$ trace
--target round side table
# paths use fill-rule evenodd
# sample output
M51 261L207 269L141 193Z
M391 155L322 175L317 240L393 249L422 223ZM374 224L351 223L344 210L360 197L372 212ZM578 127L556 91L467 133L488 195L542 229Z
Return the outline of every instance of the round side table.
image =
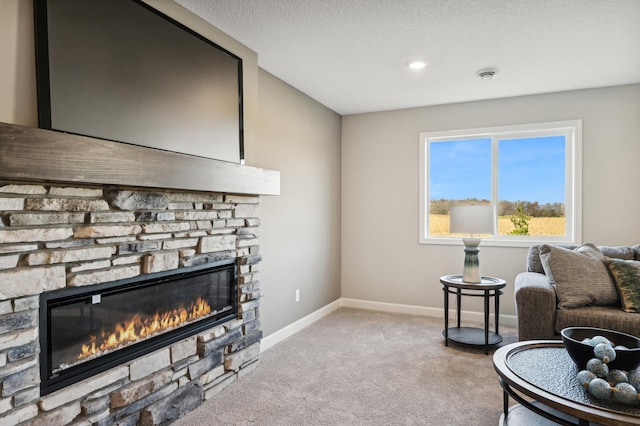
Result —
M484 345L484 352L488 355L488 346L500 343L502 338L499 333L499 296L503 293L502 288L506 287L506 281L499 278L483 276L480 283L467 283L462 281L462 275L449 275L440 277L440 281L443 286L444 300L444 330L445 346L448 346L449 340L460 343L472 345ZM484 297L484 329L473 327L461 327L461 296ZM456 309L457 323L456 327L449 327L449 294L456 294ZM495 332L489 331L490 299L494 297L494 312Z

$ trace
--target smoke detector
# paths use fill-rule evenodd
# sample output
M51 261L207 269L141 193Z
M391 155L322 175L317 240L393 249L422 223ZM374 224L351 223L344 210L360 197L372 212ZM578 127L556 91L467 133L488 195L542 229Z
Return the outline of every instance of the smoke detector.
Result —
M481 80L485 81L492 80L498 71L496 68L484 68L486 69L481 69L476 72L476 74Z

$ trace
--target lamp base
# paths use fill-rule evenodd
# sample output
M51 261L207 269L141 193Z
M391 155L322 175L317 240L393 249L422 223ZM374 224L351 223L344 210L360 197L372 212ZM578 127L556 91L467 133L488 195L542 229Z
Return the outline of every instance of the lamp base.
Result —
M481 283L481 278L478 255L479 251L478 247L481 240L480 238L463 238L465 255L462 279L463 282L468 283Z

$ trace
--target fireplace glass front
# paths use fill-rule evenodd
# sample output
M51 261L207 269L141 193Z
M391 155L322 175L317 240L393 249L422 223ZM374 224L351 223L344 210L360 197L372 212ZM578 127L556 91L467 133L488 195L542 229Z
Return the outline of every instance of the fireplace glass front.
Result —
M41 392L45 394L58 389L172 343L236 316L236 277L235 260L217 264L146 276L83 288L70 288L44 293L41 297Z

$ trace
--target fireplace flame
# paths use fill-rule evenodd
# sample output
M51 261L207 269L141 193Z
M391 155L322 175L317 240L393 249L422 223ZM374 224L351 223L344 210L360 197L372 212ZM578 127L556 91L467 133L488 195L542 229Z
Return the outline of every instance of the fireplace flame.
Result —
M178 327L186 323L203 317L211 313L211 306L199 296L188 308L180 307L164 313L157 312L151 316L144 318L139 314L135 314L131 319L122 323L116 325L112 331L101 330L100 336L90 336L90 340L89 344L83 344L81 348L81 353L76 357L80 360L107 351L120 348L132 342L146 338L163 331Z

